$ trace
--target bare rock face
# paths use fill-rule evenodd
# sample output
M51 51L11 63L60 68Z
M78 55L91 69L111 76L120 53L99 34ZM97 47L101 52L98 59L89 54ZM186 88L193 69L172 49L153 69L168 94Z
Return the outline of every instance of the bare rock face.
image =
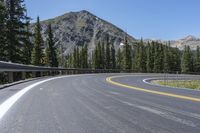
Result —
M124 41L124 37L127 36L128 42L133 42L137 40L125 33L125 32L114 25L94 15L87 11L83 10L84 11L76 12L71 12L55 18L44 21L41 22L42 29L42 33L45 40L47 36L47 26L50 22L52 25L52 30L53 30L56 43L56 44L59 49L62 45L63 51L63 53L66 55L71 52L72 52L74 47L77 46L81 46L85 44L87 44L89 49L90 54L92 50L94 50L96 44L100 41L105 41L106 36L110 36L110 41L114 44L116 48L120 47L120 43ZM31 30L33 31L34 24L31 25Z
M184 46L190 46L191 49L194 50L198 47L196 46L200 46L200 39L194 36L189 35L189 36L186 37L182 39L175 41L171 41L171 45L172 47L176 47L182 50L184 49Z
M183 50L185 46L191 46L189 47L193 50L196 50L197 46L200 46L200 38L195 37L195 36L190 35L186 37L178 40L168 40L170 41L158 40L146 39L143 41L148 42L156 41L164 44L169 44L169 42L171 47L175 47L181 50Z

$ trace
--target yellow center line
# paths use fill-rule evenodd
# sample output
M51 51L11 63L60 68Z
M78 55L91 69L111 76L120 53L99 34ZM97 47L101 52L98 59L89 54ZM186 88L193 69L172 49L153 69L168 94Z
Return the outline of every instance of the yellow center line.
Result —
M198 102L200 102L200 98L191 97L189 96L179 95L171 93L163 92L159 91L151 90L146 89L133 86L131 86L117 82L116 82L111 79L123 77L129 76L131 75L127 75L125 76L117 76L107 77L106 80L108 83L118 86L127 88L135 90L144 92L149 93L161 95L171 97L182 99L187 100Z

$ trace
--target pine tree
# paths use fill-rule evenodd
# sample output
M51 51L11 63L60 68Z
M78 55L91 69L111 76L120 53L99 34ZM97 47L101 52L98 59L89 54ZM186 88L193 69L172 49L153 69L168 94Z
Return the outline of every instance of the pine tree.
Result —
M151 60L151 49L149 41L146 49L147 57L146 66L147 72L151 72L150 63L151 63L150 58Z
M164 46L164 57L163 61L164 65L163 63L164 67L163 65L164 71L165 72L169 72L170 68L170 52L169 54L170 50L168 49L171 49L167 46Z
M111 49L111 59L112 69L116 69L116 63L115 52L115 48L113 43L112 42Z
M73 68L73 57L71 53L69 56L69 66L68 64L69 68Z
M109 36L107 36L106 41L106 69L110 69L111 67L111 56L110 47L110 43Z
M6 45L6 36L5 32L6 34L6 29L5 24L7 15L6 17L6 11L4 3L4 0L0 0L0 59L1 61L5 61L7 60L6 57L7 48Z
M154 61L153 56L154 52L153 51L154 47L153 46L153 42L151 45L148 41L148 44L146 50L146 54L147 52L146 57L146 68L147 72L152 72L153 70L153 63Z
M42 47L43 45L43 39L41 33L41 29L42 31L39 18L38 16L37 21L34 32L34 40L33 44L34 44L32 52L32 56L31 61L32 65L37 65L39 66L44 65L43 57L44 58Z
M137 44L135 56L134 63L134 67L135 71L140 72L146 72L146 61L147 63L146 58L147 60L146 54L146 52L142 38L139 44Z
M94 53L94 67L95 69L99 69L100 65L99 56L98 46L96 46Z
M146 72L146 58L147 60L146 55L146 48L145 50L143 39L141 39L139 52L139 56L140 68L139 72Z
M160 64L159 68L159 72L163 72L163 71L164 67L163 69L164 65L163 66L164 62L164 45L163 44L159 44L159 60Z
M48 32L47 45L48 43L46 50L47 64L48 66L53 67L58 67L58 61L57 57L55 44L53 35L52 31L52 27L50 23L48 26Z
M77 49L78 48L74 47L73 54L73 68L77 68L78 67L77 62L78 62L77 53Z
M154 64L155 48L155 42L153 42L155 41L151 42L151 47L150 45L151 49L150 47L151 51L150 64L149 64L151 71L152 72L153 72Z
M81 68L81 52L78 46L74 48L73 57L73 67L76 68Z
M29 19L26 15L26 10L24 2L24 0L7 0L5 1L7 14L6 25L7 32L6 33L6 38L8 47L7 48L8 52L7 53L8 60L14 62L23 63L23 54L21 50L24 46L24 39L27 34L28 36L27 30L26 32L27 21L25 21Z
M159 53L159 47L156 43L155 48L154 61L154 66L153 71L156 73L160 71L159 66L160 66Z
M140 54L140 48L139 43L137 43L134 51L135 52L134 57L133 70L137 72L139 71L140 67L139 54L140 56L139 52Z
M30 32L29 27L30 23L28 18L26 21L27 21L26 24L27 22L26 27L26 32L25 30L26 34L22 37L23 43L23 47L21 49L21 53L22 53L21 57L23 60L23 64L31 64L31 54L33 46L32 42L31 42L30 38L32 35Z
M96 50L97 54L97 65L98 63L97 67L98 66L97 68L99 69L103 69L103 64L102 51L101 43L99 42L97 45L97 52Z
M187 73L192 71L192 56L191 51L189 46L185 46L182 57L181 65L181 69L182 73Z
M128 43L127 39L125 39L125 42L123 50L125 51L123 51L124 57L124 69L127 70L131 70L132 62L131 51L131 47Z
M79 47L76 47L76 55L75 55L77 60L76 64L77 68L80 68L81 67L80 56L80 51Z
M163 72L163 66L164 68L163 61L164 56L163 49L163 45L157 42L156 43L155 47L154 62L154 70L153 68L154 72L158 73L159 72Z
M103 41L102 44L101 49L102 55L101 59L102 57L102 67L104 70L106 65L105 64L106 60L105 51L105 46Z
M92 53L91 66L94 70L95 68L95 61L96 63L95 56L95 50L93 50Z
M80 53L80 56L81 68L88 68L88 50L87 45L83 45L85 46L82 46Z
M178 72L176 71L180 72L181 70L181 53L179 49L177 48L170 48L170 52L169 50L170 54L169 53L170 57L170 63L169 61L170 65L169 64L170 67L170 71L175 72L175 71Z
M65 68L73 68L73 58L72 54L68 54L66 57L65 64Z
M116 58L117 56L116 61L116 65L117 69L122 69L123 67L123 57L120 47L117 52L117 54Z
M83 68L84 64L84 48L85 47L81 46L80 53L80 68Z
M91 58L89 58L88 47L87 43L86 45L85 43L84 50L84 56L85 54L84 59L84 67L82 68L91 68Z
M200 47L198 45L196 49L195 63L195 72L200 72Z
M84 63L83 68L88 68L88 45L85 45L84 48Z

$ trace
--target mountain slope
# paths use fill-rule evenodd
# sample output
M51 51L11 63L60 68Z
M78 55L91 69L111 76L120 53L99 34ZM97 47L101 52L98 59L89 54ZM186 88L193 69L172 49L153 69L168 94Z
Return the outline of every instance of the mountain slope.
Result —
M171 40L167 41L159 40L146 39L143 41L147 42L156 41L164 44L168 44L170 41L170 46L172 47L176 47L181 50L185 49L184 48L184 46L191 46L189 47L193 50L196 50L197 46L200 46L200 38L194 37L196 36L188 35L187 37L177 40Z
M72 52L74 47L77 46L81 46L85 44L87 44L89 49L89 53L91 53L94 49L96 44L100 41L105 41L105 37L109 35L110 39L114 44L117 49L120 45L120 43L124 41L126 35L129 42L133 42L137 41L136 39L127 34L122 30L114 25L98 17L87 11L83 10L84 11L76 12L70 12L58 17L44 21L41 22L42 29L42 33L44 38L44 40L46 40L47 34L47 28L49 23L51 23L55 38L56 45L60 52L61 52L61 47L62 45L63 53L66 55L71 52ZM172 47L176 47L182 50L183 49L185 45L187 45L191 47L191 49L196 49L197 46L200 46L200 39L190 35L182 39L178 40L166 41L158 40L154 40L154 41L158 41L163 43L165 44L169 42L171 42L170 43ZM145 42L149 41L153 41L152 39L146 39ZM33 31L34 24L31 25L31 30Z
M198 38L190 35L182 39L175 41L171 41L170 40L171 44L172 47L176 47L182 50L183 48L184 50L184 46L190 46L190 48L194 50L194 48L195 50L197 46L200 46L200 38Z
M84 11L76 12L71 12L55 18L41 22L43 37L46 38L47 34L47 26L50 22L52 24L52 28L54 32L55 39L57 46L58 47L62 46L64 51L65 55L71 52L75 46L81 46L87 43L90 54L93 49L94 49L96 44L100 41L104 41L107 35L109 35L110 39L114 44L117 47L119 47L120 43L124 41L124 37L127 36L129 42L134 42L135 40L134 38L127 34L125 32L114 25L101 19L87 11L83 10ZM32 31L33 29L34 23L31 27Z

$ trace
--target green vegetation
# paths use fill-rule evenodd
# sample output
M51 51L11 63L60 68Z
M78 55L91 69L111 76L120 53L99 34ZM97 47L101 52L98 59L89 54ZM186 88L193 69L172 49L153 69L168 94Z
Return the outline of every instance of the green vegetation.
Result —
M44 60L43 60L44 58L42 48L43 42L44 44L43 39L41 33L41 29L40 20L38 16L37 18L37 23L35 27L34 34L34 41L33 45L34 44L32 53L32 57L31 62L33 65L40 66L44 65Z
M146 53L146 49L144 45L142 38L140 42L140 43L137 44L135 55L133 68L134 66L135 70L135 71L140 72L146 72L147 67L148 67L146 63L147 63Z
M162 80L156 80L152 81L152 83L162 85L173 87L184 88L196 89L200 90L200 80L164 80L166 81Z
M96 46L92 53L91 58L88 54L90 53L85 52L84 55L80 54L80 47L76 47L73 52L73 54L69 54L66 59L66 67L77 68L87 68L81 66L80 63L84 60L89 68L98 69L117 69L130 70L136 72L150 72L157 73L178 72L187 73L196 72L200 72L200 57L199 46L196 51L191 51L189 47L187 47L182 51L177 48L172 48L169 43L165 45L161 43L152 41L145 44L141 38L141 42L129 43L126 38L123 46L116 51L113 42L110 41L109 37L106 37L104 41L99 41ZM86 47L86 51L88 51L87 49ZM83 47L86 45L82 46Z
M193 63L193 60L191 51L189 46L185 46L185 48L183 52L182 60L181 69L183 73L191 72L193 69L193 65L192 67Z
M0 61L7 61L15 63L30 64L41 66L46 66L57 67L58 65L56 47L55 49L54 42L53 32L50 25L48 29L48 33L47 41L43 41L42 32L41 34L42 28L40 25L39 16L37 22L37 23L35 27L34 33L33 33L29 30L31 18L27 16L27 12L24 0L0 0ZM6 83L7 81L6 76L7 78L6 73L0 73L0 83ZM16 78L19 77L19 73L14 73ZM44 45L47 44L47 46ZM46 51L45 49L46 46Z
M123 49L123 64L122 68L126 70L130 70L132 65L132 58L131 53L132 49L130 43L129 45L127 39L125 39L125 43Z
M111 61L111 57L110 48L110 43L109 36L107 36L106 41L106 53L105 51L106 55L106 63L105 61L106 67L104 68L108 69L112 69L109 67L111 67L111 63L110 65ZM101 53L98 51L101 51L101 49L98 50L98 48L96 52L99 53L97 52ZM100 59L101 57L102 56L97 55L98 56L99 56Z
M47 63L44 63L48 66L54 67L58 67L58 62L57 55L55 47L54 38L53 36L51 24L49 24L48 27L48 35L47 42L48 46L46 47L45 54L45 58L46 56L45 61Z
M6 48L5 44L6 46L6 37L5 39L6 33L6 26L5 28L6 24L5 26L6 18L6 11L3 3L4 1L5 0L0 0L0 60L7 60L5 59L6 57L6 52L4 51Z
M200 69L200 47L198 45L197 47L194 63L195 61L194 65L194 69L197 73Z
M1 9L0 17L1 25L0 29L3 30L3 32L1 30L1 34L3 33L3 37L4 38L0 37L0 46L3 46L1 51L3 51L3 55L1 58L2 60L14 62L18 63L22 63L26 64L29 63L26 61L30 60L27 54L27 51L24 51L30 43L29 36L31 36L30 32L26 30L29 24L30 18L26 16L26 8L24 2L24 0L1 0L0 3L0 11Z

